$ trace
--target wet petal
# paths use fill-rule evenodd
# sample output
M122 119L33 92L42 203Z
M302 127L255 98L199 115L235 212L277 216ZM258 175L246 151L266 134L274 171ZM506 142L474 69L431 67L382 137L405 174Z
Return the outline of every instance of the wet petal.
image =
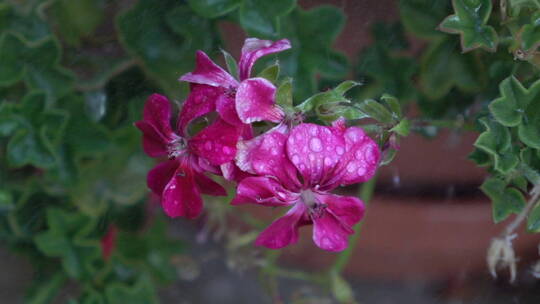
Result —
M215 196L225 196L227 195L226 191L221 185L202 173L200 173L194 172L194 175L195 181L201 192L204 194Z
M167 155L168 151L167 150L168 139L166 139L150 124L142 120L135 122L135 126L142 131L143 135L142 144L144 152L151 157L158 157Z
M243 125L243 122L239 118L236 109L235 102L235 98L224 94L217 99L216 105L217 111L222 119L228 123L232 125Z
M171 108L169 100L164 96L157 94L153 94L148 98L144 107L143 114L143 121L151 125L166 139L171 138L173 133L170 122L171 116Z
M182 76L179 80L193 83L204 84L216 87L231 88L236 88L238 85L238 83L232 76L219 66L214 63L205 53L201 51L197 51L196 56L196 67L194 71L186 74Z
M161 200L162 206L166 214L171 217L178 217L195 218L201 213L203 204L199 188L196 185L192 170L189 166L182 162L168 184L165 186Z
M325 180L327 175L331 173L334 167L345 152L345 144L343 138L330 127L321 126L309 123L304 123L297 126L291 130L287 143L287 149L288 157L303 176L304 182L311 187L315 187Z
M256 245L266 247L272 249L278 249L296 243L298 239L298 229L301 224L301 220L305 212L305 208L303 204L297 204L292 208L283 216L277 219L259 235L255 242Z
M281 206L288 205L295 201L298 197L298 195L289 191L282 186L279 182L272 178L266 177L247 177L240 182L237 188L237 193L231 204L236 205L251 203L268 206Z
M342 251L348 246L348 236L355 232L350 227L343 223L333 214L331 212L325 211L318 217L313 217L313 239L316 245L322 249L329 251Z
M183 105L178 120L178 129L180 134L184 134L186 126L193 120L210 112L215 111L216 105L216 100L223 95L224 90L222 88L218 88L206 85L192 84L191 87L191 91Z
M170 125L171 111L170 104L167 98L158 94L152 94L147 100L143 112L143 119L135 123L135 126L141 130L143 134L143 149L150 157L159 157L167 154L167 144L173 139L175 135L172 130Z
M363 216L365 211L365 207L363 203L359 198L350 196L343 196L331 194L316 194L316 197L319 202L325 204L331 213L341 221L345 225L352 227L361 220Z
M345 152L336 166L332 175L328 180L328 184L332 184L332 188L339 184L346 185L367 181L374 175L378 166L380 158L380 152L377 144L359 127L349 127L342 133L346 144Z
M236 162L240 169L249 173L264 176L271 176L276 178L289 189L294 190L300 186L300 182L298 181L296 168L292 164L288 158L285 149L287 138L288 129L285 125L280 125L275 128L251 140L238 142L238 151L236 157Z
M232 161L221 165L220 168L223 176L226 180L239 182L245 178L252 176L253 175L248 173L244 171L243 171L238 167L234 161Z
M249 76L252 68L256 61L260 58L266 55L283 51L292 48L289 40L285 39L279 40L275 42L267 40L262 40L255 38L247 38L242 49L240 63L239 61L240 76L239 74L241 80L247 79Z
M156 195L161 196L166 185L169 183L178 167L180 163L176 160L171 160L160 163L148 172L147 179L147 185Z
M263 78L252 78L241 82L236 94L236 109L240 120L247 124L258 121L263 121L280 122L284 115L283 111L275 104L275 97L276 87L270 82Z
M236 146L241 129L229 124L219 118L216 122L199 132L196 136L189 140L189 148L197 155L206 159L213 165L220 165L228 162L234 159L236 152Z

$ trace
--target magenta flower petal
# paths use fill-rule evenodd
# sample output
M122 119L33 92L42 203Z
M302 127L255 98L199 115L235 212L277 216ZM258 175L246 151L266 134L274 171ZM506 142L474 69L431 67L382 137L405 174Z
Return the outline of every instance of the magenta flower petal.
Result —
M279 122L283 119L284 115L283 111L275 103L275 98L276 88L271 82L263 78L251 78L241 82L236 94L236 109L240 120L247 124L262 120L274 122Z
M298 197L298 195L289 191L282 186L279 182L272 178L266 177L247 177L240 182L237 188L237 194L231 203L233 205L237 205L250 203L268 206L284 206L292 204Z
M197 185L201 192L204 194L215 196L225 196L227 195L226 191L221 185L202 173L195 172L194 174L194 178Z
M281 125L251 140L238 142L238 150L236 160L237 164L241 170L254 174L264 176L271 176L277 178L283 185L288 185L290 189L298 188L300 184L297 177L297 173L296 169L289 160L285 151L285 146L287 139L287 126Z
M332 212L325 210L320 217L313 217L313 239L316 245L321 248L328 251L342 251L348 246L348 236L354 233L352 229L340 221Z
M304 178L304 183L314 186L320 184L326 180L334 167L345 152L345 143L342 137L331 128L308 123L304 123L297 126L291 130L287 143L287 152L289 158Z
M262 40L254 38L247 38L242 49L241 54L241 58L239 64L239 76L241 81L248 78L251 72L253 66L258 59L266 55L283 51L291 48L290 40L284 39L275 42L267 40Z
M235 102L235 98L227 95L223 94L216 100L216 108L221 118L231 125L243 125L243 122L239 118L236 109Z
M217 87L230 88L236 88L238 85L238 83L232 76L219 66L214 63L205 53L201 51L197 51L196 56L196 67L194 71L181 76L180 81L184 81L193 83L204 84L211 86Z
M334 173L329 183L334 184L333 187L337 186L338 184L345 185L353 184L366 181L373 177L379 164L380 156L380 152L376 143L369 137L365 133L360 127L348 127L343 133L346 145L346 151L335 168Z
M183 105L178 120L178 130L181 135L184 135L186 126L193 120L210 112L215 111L216 105L216 101L223 93L223 89L206 85L192 84L191 87L191 91Z
M108 229L106 233L101 239L100 241L101 245L102 256L104 260L108 260L112 254L116 246L117 232L118 230L114 224L112 224Z
M283 216L276 220L259 235L255 242L256 245L266 247L272 249L278 249L296 243L298 239L298 229L302 224L302 218L306 210L305 206L302 204L297 204L292 208Z
M343 196L331 194L316 194L316 197L319 202L325 204L331 213L337 217L342 223L350 227L352 227L361 220L365 212L365 207L363 203L359 198L350 196Z
M170 122L171 116L171 109L169 100L164 96L157 94L152 94L147 100L143 112L143 120L154 127L165 139L170 139L173 135Z
M161 199L162 206L166 214L171 217L178 217L195 218L201 213L203 205L200 192L195 182L192 169L184 162L180 162L178 167L174 174L174 175L164 189Z
M167 154L167 145L175 136L170 126L171 113L170 104L167 98L158 94L152 94L147 100L143 112L143 119L135 123L135 126L141 130L143 134L143 149L150 157L159 157Z
M190 139L188 144L191 150L197 155L206 159L213 165L220 165L228 162L234 159L236 152L236 144L238 140L240 131L238 127L233 126L220 119L201 131L191 139Z
M167 147L168 141L150 124L142 120L135 122L135 126L142 131L143 135L142 143L144 152L151 157L159 157L164 156L168 154Z
M155 195L161 196L166 186L172 178L180 163L176 160L170 160L161 163L156 166L148 172L147 179L147 183L148 187L152 190Z
M232 181L239 182L245 178L252 176L252 175L248 173L243 171L238 167L234 161L233 161L220 165L220 167L223 177L227 180Z

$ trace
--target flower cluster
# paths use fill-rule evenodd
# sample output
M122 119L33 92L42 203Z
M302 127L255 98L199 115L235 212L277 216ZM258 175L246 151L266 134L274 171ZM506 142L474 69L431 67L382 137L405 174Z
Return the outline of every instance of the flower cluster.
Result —
M195 71L182 76L179 80L189 82L191 91L181 109L175 131L171 126L171 113L170 102L163 96L156 94L150 96L144 108L143 119L135 124L143 132L143 149L150 157L168 157L149 172L147 181L150 189L161 198L162 207L168 216L194 218L202 212L203 205L201 194L221 196L226 194L225 189L206 174L214 174L237 183L236 196L232 201L233 205L249 204L290 207L286 214L272 223L256 240L256 244L275 249L297 242L299 226L313 225L313 239L316 245L328 251L339 251L346 248L349 235L353 233L353 227L364 215L364 204L356 197L335 195L329 192L338 187L366 181L373 176L380 160L380 152L375 142L358 127L347 127L344 119L340 118L330 126L298 122L295 115L288 115L275 103L276 85L264 78L250 76L253 65L259 57L286 50L291 47L288 40L271 41L247 38L242 49L237 79L216 64L202 51L197 52ZM276 125L255 137L252 123L265 120ZM212 122L191 136L190 129L202 116Z

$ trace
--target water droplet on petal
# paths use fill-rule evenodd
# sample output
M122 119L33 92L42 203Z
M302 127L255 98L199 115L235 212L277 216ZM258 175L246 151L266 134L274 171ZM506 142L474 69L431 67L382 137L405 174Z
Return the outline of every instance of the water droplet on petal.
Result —
M362 167L359 167L357 171L357 173L359 176L363 176L366 172L366 168Z
M311 150L315 152L319 152L323 150L322 144L320 139L316 137L314 137L310 140L310 144L309 145Z
M222 146L224 147L222 149L223 153L227 154L231 154L233 152L231 148L227 146Z
M325 157L324 159L324 163L326 166L330 166L332 163L332 159L329 157Z
M292 156L292 161L294 164L298 164L300 161L300 159L298 155L296 154Z
M209 141L207 141L204 146L205 149L209 151L212 150L212 143Z
M347 165L347 170L349 173L353 173L356 169L356 166L354 162L352 162Z
M343 147L339 146L336 148L336 151L338 155L343 155L344 151Z

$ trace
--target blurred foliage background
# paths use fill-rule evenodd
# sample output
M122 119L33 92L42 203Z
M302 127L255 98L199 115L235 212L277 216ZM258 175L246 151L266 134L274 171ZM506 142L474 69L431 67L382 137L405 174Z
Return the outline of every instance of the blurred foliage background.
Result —
M201 49L216 58L228 40L222 25L232 24L249 36L267 39L289 38L294 49L278 56L283 75L294 78L294 103L299 104L314 93L327 89L346 79L360 80L364 85L352 89L349 95L353 103L390 94L398 98L403 105L418 108L420 113L412 123L411 129L427 136L436 136L438 129L447 127L485 132L471 158L494 174L482 188L494 202L494 220L499 221L524 209L528 192L539 183L540 157L540 114L536 89L524 90L538 78L538 49L540 43L539 2L534 0L493 1L471 0L440 1L422 0L399 0L399 22L373 24L371 28L372 43L351 60L332 46L347 20L341 8L330 5L319 5L306 10L294 0L159 0L2 0L0 6L0 235L3 246L32 262L36 274L25 298L27 303L50 303L66 285L76 285L68 303L158 303L157 288L175 280L177 273L174 263L188 244L168 236L167 224L155 199L149 196L145 181L153 160L144 156L140 147L140 133L131 125L139 118L145 98L153 92L163 93L180 104L187 92L187 86L176 79L193 68L195 51ZM334 273L330 294L344 304L353 300L347 283ZM226 201L210 202L207 213L212 223L220 223L227 215ZM540 231L540 209L537 205L529 218L529 231ZM487 105L501 94L513 100L510 109ZM245 235L229 247L237 254L240 247L247 246L254 235ZM110 256L102 254L107 237L114 239L115 246ZM258 67L278 59L271 57L261 61ZM513 74L515 80L506 80L508 88L498 85ZM518 110L525 118L513 115Z

